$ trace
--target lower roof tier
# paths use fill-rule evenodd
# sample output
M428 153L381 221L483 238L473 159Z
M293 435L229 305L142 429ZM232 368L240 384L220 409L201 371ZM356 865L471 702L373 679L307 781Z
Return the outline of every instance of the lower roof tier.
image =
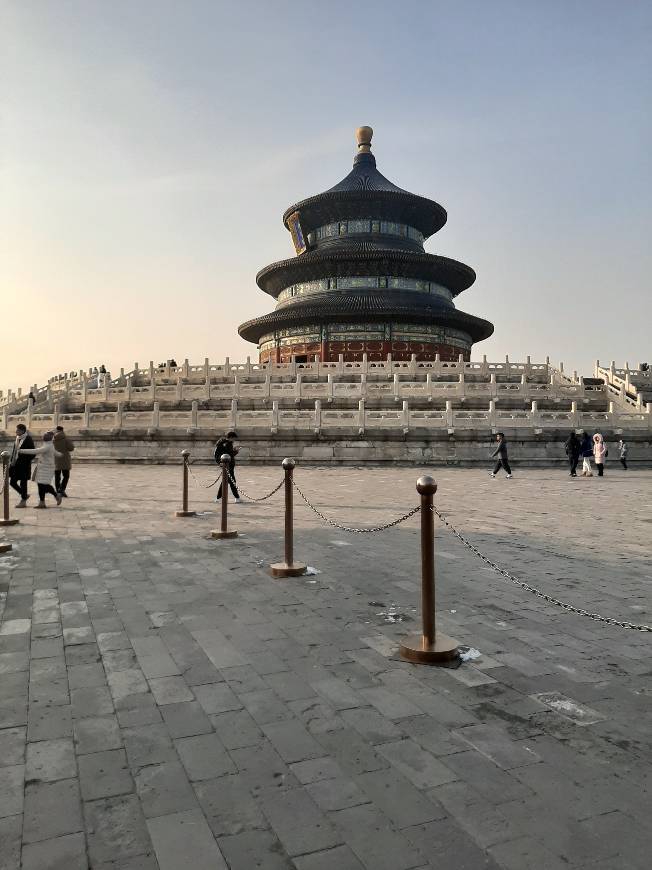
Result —
M262 336L276 330L304 324L349 322L354 323L390 321L440 325L462 330L475 342L488 338L494 331L493 323L463 312L443 303L436 298L413 292L379 291L367 291L317 294L306 299L277 309L270 313L243 323L238 330L241 337L248 341L258 344Z
M454 296L471 286L476 278L474 270L461 262L442 256L412 251L368 248L363 242L358 246L328 251L309 251L299 256L270 264L261 270L256 276L257 286L275 298L285 288L298 282L322 278L355 275L384 275L389 274L434 281L448 288Z

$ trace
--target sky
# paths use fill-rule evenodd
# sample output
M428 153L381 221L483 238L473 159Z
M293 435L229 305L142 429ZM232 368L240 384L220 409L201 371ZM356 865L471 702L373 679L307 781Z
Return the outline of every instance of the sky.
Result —
M458 308L493 321L495 336L474 346L473 358L564 361L566 369L590 375L595 361L652 362L652 229L651 164L652 4L647 0L439 0L291 2L277 0L0 0L0 389L44 383L50 375L104 363L113 372L174 357L192 362L257 359L256 348L237 337L237 325L274 307L254 282L259 268L294 254L280 217L287 206L333 185L349 172L355 150L354 127L372 125L379 171L399 186L439 201L448 211L448 224L425 244L427 251L463 260L477 271L477 283L455 300Z

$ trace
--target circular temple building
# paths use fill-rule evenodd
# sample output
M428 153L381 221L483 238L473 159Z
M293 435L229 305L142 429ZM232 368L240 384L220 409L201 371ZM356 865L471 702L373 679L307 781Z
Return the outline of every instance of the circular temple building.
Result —
M476 273L464 263L424 252L424 241L442 228L448 218L445 209L437 203L399 188L378 172L371 148L372 128L363 126L356 131L358 147L352 171L334 187L289 207L282 218L292 237L297 256L268 265L257 274L257 285L277 301L275 311L240 325L238 334L259 346L260 362L337 361L341 354L345 361L382 360L389 354L396 360L434 360L437 354L441 360L469 359L473 343L491 336L493 324L455 309L454 298L474 283Z

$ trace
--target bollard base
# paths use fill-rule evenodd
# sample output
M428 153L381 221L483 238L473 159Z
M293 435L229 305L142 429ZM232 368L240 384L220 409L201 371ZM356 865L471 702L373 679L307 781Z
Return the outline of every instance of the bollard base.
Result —
M294 562L291 566L284 562L270 564L270 572L273 577L295 577L304 575L307 570L307 565Z
M235 538L238 536L238 532L235 530L222 531L220 530L215 530L210 532L213 539L226 539Z
M196 511L186 511L180 510L175 512L175 516L178 517L187 517L196 516Z
M19 524L20 521L17 519L0 519L0 526L11 526Z
M454 660L458 655L458 642L448 636L438 633L434 643L430 644L425 639L423 635L416 635L408 636L400 645L399 652L401 659L415 663L437 665Z
M12 544L8 543L0 543L0 554L12 551Z

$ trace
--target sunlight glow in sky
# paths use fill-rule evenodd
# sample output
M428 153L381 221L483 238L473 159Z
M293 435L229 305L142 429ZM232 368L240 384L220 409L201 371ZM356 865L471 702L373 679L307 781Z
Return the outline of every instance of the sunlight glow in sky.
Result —
M477 270L477 283L456 300L459 308L495 322L495 336L474 347L473 358L551 359L590 375L595 358L633 364L652 358L651 250L651 3L634 0L493 0L357 2L170 0L0 0L0 389L44 382L50 375L104 362L111 371L172 357L193 361L257 358L256 348L237 337L237 325L274 307L254 282L260 267L293 254L291 240L280 219L287 205L336 184L352 167L355 126L371 124L378 169L397 185L439 201L448 210L448 225L425 245L428 251L460 259Z

